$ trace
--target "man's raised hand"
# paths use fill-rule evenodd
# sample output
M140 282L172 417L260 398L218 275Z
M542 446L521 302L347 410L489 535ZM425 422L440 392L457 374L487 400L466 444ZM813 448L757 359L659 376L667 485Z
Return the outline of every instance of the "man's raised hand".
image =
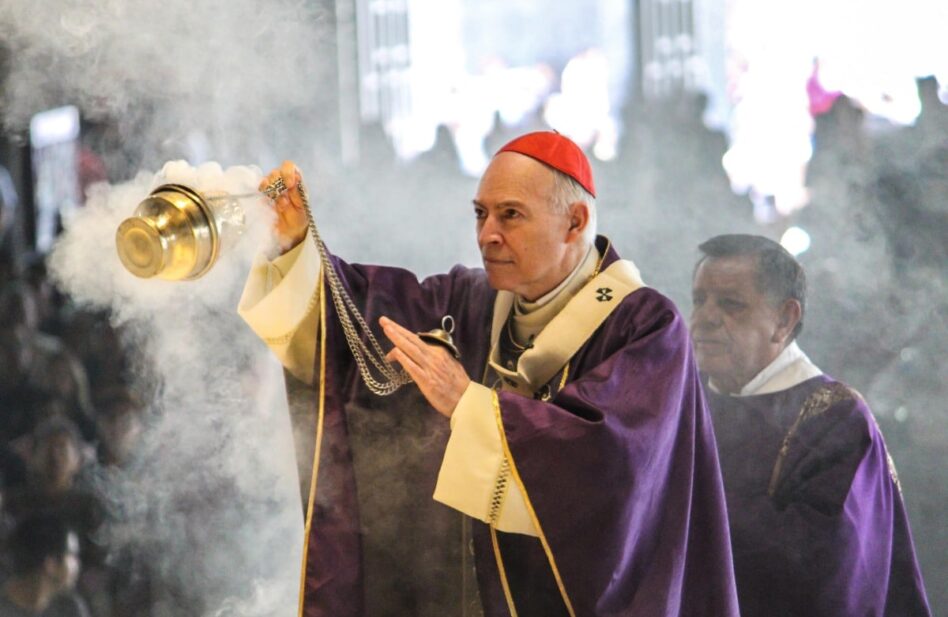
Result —
M386 360L398 362L412 378L428 401L438 412L447 417L451 416L461 397L471 381L460 363L443 346L427 344L417 335L386 317L380 317L380 323L385 334L395 346L386 356Z
M274 230L282 253L289 251L301 242L306 234L308 222L299 188L302 178L298 167L291 161L287 160L282 163L280 167L273 170L262 180L258 190L263 191L268 186L282 178L284 184L287 190L280 195L273 203L273 208L276 215Z

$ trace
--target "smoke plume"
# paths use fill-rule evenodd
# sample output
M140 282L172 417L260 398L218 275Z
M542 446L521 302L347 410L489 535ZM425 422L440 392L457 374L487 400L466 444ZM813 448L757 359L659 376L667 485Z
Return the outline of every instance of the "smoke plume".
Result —
M152 387L147 429L130 466L102 478L99 489L109 504L113 522L102 531L103 539L116 553L126 549L145 557L161 584L159 614L254 616L292 614L295 604L302 524L291 436L279 368L274 366L263 345L236 316L235 306L252 255L268 248L271 217L260 196L241 200L247 223L244 234L232 239L213 269L200 280L185 282L139 279L124 270L114 248L114 229L157 184L184 183L207 194L223 191L234 195L254 192L262 174L256 168L232 167L225 171L213 162L194 168L180 161L167 164L159 174L140 173L132 182L113 187L100 184L55 247L49 263L54 280L80 305L110 310L114 324L122 329L142 369L140 379Z

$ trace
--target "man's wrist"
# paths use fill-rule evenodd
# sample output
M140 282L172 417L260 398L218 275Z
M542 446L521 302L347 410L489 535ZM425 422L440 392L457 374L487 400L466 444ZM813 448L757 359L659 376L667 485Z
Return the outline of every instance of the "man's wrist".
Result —
M289 239L282 238L278 240L280 255L285 255L294 249L302 243L306 236L306 231L304 230L303 234L295 238L287 238Z
M465 376L465 380L463 383L459 383L459 387L457 391L457 395L454 402L454 405L442 412L448 419L452 418L465 394L473 382Z
M484 407L485 401L489 403L490 389L470 379L466 387L449 416L450 423L452 430L456 424L459 414L468 413Z

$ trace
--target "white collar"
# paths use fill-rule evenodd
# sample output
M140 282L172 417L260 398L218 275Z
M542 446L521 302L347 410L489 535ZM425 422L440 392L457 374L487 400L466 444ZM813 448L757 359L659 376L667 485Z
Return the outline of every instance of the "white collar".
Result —
M555 288L535 301L529 302L518 295L514 301L513 314L513 334L518 343L524 344L530 341L531 337L536 337L541 330L551 321L588 282L595 272L599 257L598 253L591 245L586 255L566 278Z
M821 370L815 365L810 360L794 340L771 362L733 396L746 396L768 394L788 389L816 376L823 374ZM709 385L714 392L721 391L709 381Z
M514 307L517 314L528 314L544 306L569 288L580 287L586 283L586 280L577 281L578 275L582 270L594 271L596 260L590 260L594 252L594 247L590 246L587 251L586 255L580 261L570 274L558 285L553 289L534 301L527 301L521 296L517 295Z

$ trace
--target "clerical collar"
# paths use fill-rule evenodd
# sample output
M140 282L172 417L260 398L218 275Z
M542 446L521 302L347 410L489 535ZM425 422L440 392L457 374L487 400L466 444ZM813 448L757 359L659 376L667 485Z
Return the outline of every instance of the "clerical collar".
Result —
M822 371L814 365L798 345L796 341L792 341L781 353L733 396L741 397L746 396L768 394L788 389L816 376L822 375ZM709 385L714 392L721 392L718 388L709 379Z
M600 255L591 244L585 256L568 276L554 289L532 302L526 300L519 296L515 298L511 319L512 330L511 334L515 342L521 345L528 345L539 333L569 302L572 298L590 279L595 274Z

